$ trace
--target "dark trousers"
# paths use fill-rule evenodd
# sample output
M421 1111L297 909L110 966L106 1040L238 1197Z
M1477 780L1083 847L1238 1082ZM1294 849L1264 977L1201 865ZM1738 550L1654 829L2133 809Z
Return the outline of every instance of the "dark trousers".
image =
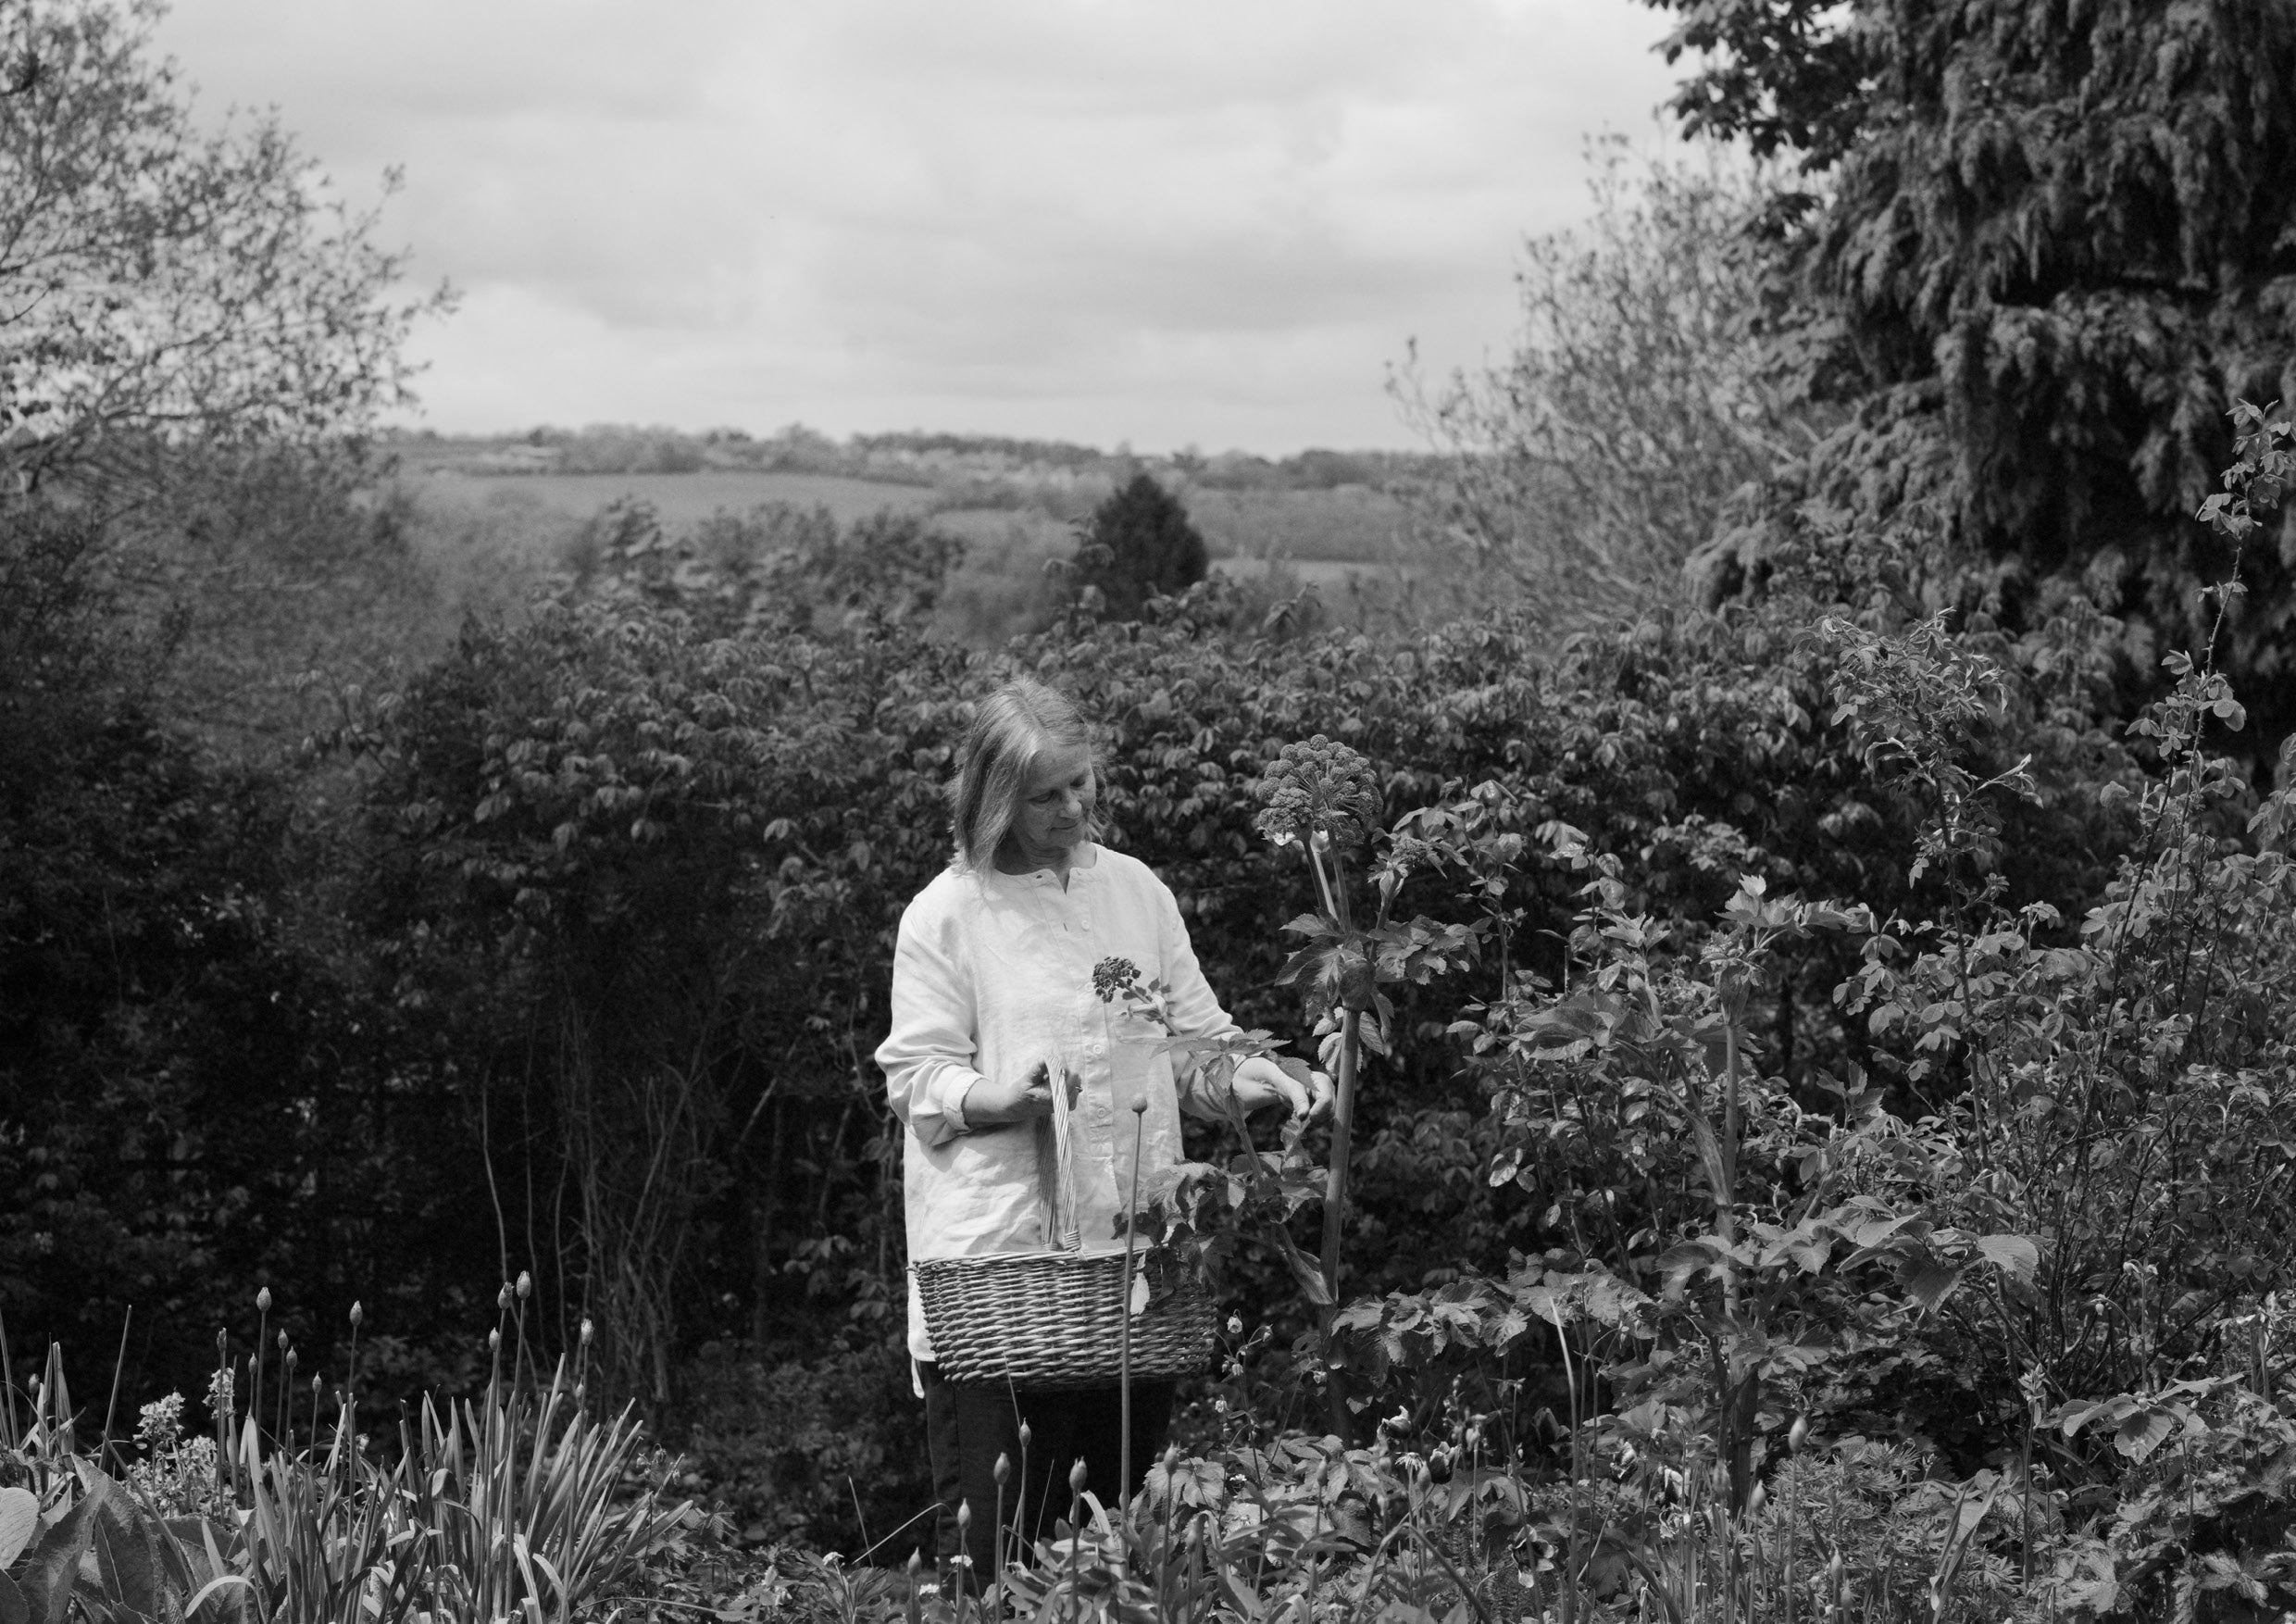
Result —
M1054 1392L1017 1390L1000 1384L946 1382L934 1363L919 1362L931 1466L939 1514L934 1550L944 1560L958 1550L957 1511L961 1504L971 1506L965 1549L981 1583L993 1572L999 1488L994 1468L1001 1455L1009 1464L1002 1496L1004 1525L1016 1529L1026 1545L1054 1533L1055 1521L1070 1515L1070 1468L1081 1457L1088 1470L1087 1488L1113 1513L1128 1503L1164 1448L1171 1413L1174 1385L1168 1381L1134 1381L1131 1395L1131 1481L1117 1494L1122 1433L1120 1392L1117 1386ZM1024 1478L1019 1427L1025 1418L1030 1430Z

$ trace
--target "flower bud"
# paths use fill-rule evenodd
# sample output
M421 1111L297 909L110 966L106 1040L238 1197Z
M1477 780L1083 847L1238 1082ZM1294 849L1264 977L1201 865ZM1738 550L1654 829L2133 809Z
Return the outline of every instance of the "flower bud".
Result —
M259 1288L255 1300L260 1313L267 1313L271 1304L271 1294L268 1286Z
M506 1312L510 1307L513 1300L514 1289L509 1281L504 1282L498 1294L498 1309Z
M995 1464L993 1472L994 1480L998 1485L1002 1486L1008 1482L1010 1475L1010 1457L1005 1452L1000 1452Z
M490 1330L488 1336L488 1345L491 1353L498 1352L502 1340L499 1329Z
M1089 1474L1086 1463L1081 1456L1076 1459L1068 1477L1068 1481L1073 1494L1081 1495L1089 1480Z
M906 1570L913 1584L917 1579L923 1565L921 1548L913 1550L906 1565Z
M1789 1432L1788 1446L1790 1450L1798 1452L1806 1441L1809 1430L1807 1415L1797 1416Z
M522 1270L516 1283L517 1295L522 1302L531 1295L532 1285L530 1272Z
M283 1328L277 1335L277 1344L282 1355L288 1351L290 1344L290 1338L288 1333Z
M1759 1515L1767 1499L1766 1485L1757 1482L1749 1496L1746 1506L1745 1515L1751 1518Z
M1232 1338L1241 1335L1244 1328L1240 1315L1230 1314L1226 1325L1227 1334Z
M1024 1419L1018 1426L1018 1443L1025 1455L1032 1440L1032 1431L1029 1423Z
M961 1501L956 1516L957 1525L961 1532L968 1530L972 1520L969 1501Z
M363 1321L363 1306L356 1300L349 1310L348 1320L356 1332Z
M593 1341L594 1334L594 1322L586 1316L580 1323L580 1336L581 1344L586 1347Z

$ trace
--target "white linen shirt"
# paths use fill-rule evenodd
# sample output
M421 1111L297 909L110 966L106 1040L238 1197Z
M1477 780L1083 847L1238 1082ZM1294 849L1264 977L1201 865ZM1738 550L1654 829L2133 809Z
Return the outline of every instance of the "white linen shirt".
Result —
M901 920L892 981L890 1033L876 1052L893 1109L905 1124L905 1203L910 1260L1037 1249L1051 1243L1052 1123L1037 1121L969 1131L961 1109L967 1089L982 1076L1019 1081L1042 1061L1059 1088L1065 1071L1081 1082L1071 1121L1075 1209L1084 1246L1109 1245L1133 1174L1134 1102L1147 1102L1140 1124L1140 1171L1144 1179L1181 1159L1179 1109L1217 1118L1222 1106L1199 1087L1193 1069L1177 1084L1169 1056L1153 1052L1166 1035L1151 1022L1096 997L1092 970L1104 957L1129 958L1143 981L1164 980L1171 1025L1183 1036L1221 1036L1238 1030L1204 981L1171 891L1141 861L1087 842L1076 848L1066 890L1050 870L1019 876L953 867L912 899ZM919 1361L934 1358L913 1273L909 1289L909 1350Z

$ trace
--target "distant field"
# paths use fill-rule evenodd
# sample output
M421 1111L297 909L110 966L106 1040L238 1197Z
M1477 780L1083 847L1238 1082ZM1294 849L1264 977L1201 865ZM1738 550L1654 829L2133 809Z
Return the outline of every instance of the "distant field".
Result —
M1215 556L1274 556L1310 560L1341 560L1357 564L1380 564L1400 556L1404 549L1405 512L1401 504L1383 492L1362 486L1341 486L1335 489L1267 492L1195 490L1185 496L1191 518L1207 540Z
M967 508L946 510L934 515L934 524L961 537L975 546L1013 544L1047 556L1067 554L1074 547L1074 533L1069 524L1036 509Z
M568 533L568 527L619 497L649 501L672 529L705 519L721 510L740 513L768 503L827 507L842 525L884 511L928 512L944 497L929 487L807 473L710 469L677 474L542 474L479 475L442 470L407 479L424 506L442 515L527 535L519 552L547 551ZM1383 492L1354 485L1329 490L1249 492L1189 489L1183 497L1215 559L1238 576L1252 575L1267 557L1287 560L1302 578L1328 590L1341 586L1350 574L1378 575L1386 565L1408 559L1403 507ZM1072 525L1039 507L953 507L934 514L934 521L967 540L978 568L994 561L1036 571L1046 557L1067 555L1075 543Z
M828 506L842 525L886 509L915 512L930 506L935 493L925 487L812 474L716 469L677 474L581 474L552 473L490 476L439 471L421 480L418 487L431 500L468 506L530 503L573 518L587 518L609 502L627 495L652 502L665 522L675 526L706 518L722 509L739 513L767 503Z
M1269 560L1262 558L1229 557L1216 560L1214 569L1239 580L1255 579L1273 569L1295 579L1302 585L1313 584L1327 594L1346 591L1351 581L1358 582L1362 591L1375 594L1395 581L1398 567L1334 559L1295 559ZM1402 567L1402 575L1407 579L1414 573L1408 567Z

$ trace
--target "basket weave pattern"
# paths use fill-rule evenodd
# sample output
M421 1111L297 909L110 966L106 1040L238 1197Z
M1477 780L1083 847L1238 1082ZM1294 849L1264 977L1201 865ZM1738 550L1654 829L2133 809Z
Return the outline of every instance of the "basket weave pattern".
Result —
M943 1379L957 1381L993 1381L1030 1389L1068 1389L1114 1384L1118 1380L1125 1311L1125 1255L1120 1252L1049 1251L997 1254L924 1261L913 1265L931 1340ZM1130 1372L1133 1380L1165 1380L1195 1373L1209 1365L1214 1346L1215 1304L1192 1271L1180 1270L1178 1286L1153 1300L1130 1322ZM1145 1266L1144 1255L1131 1258L1135 1277Z

